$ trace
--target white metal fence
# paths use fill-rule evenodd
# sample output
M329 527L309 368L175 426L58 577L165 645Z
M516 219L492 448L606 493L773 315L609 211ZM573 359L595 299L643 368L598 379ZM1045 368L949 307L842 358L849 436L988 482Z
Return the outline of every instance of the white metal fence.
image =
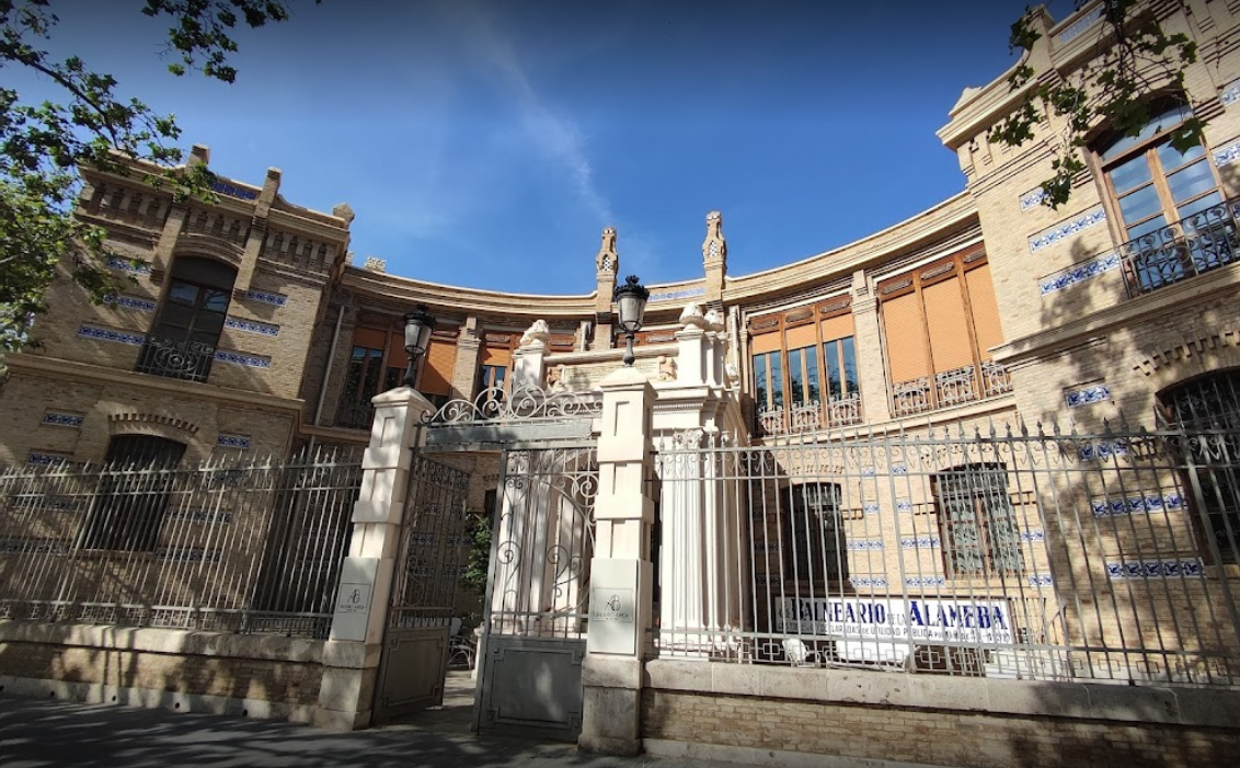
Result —
M186 468L75 465L25 466L0 471L0 617L253 632L267 631L293 635L326 636L341 561L347 549L351 509L362 480L357 456L321 452L284 461L219 461Z
M1240 432L1126 431L1092 435L928 429L916 434L819 433L756 448L722 446L699 431L661 444L656 459L659 506L655 640L658 654L804 666L840 666L1033 679L1091 679L1240 685Z

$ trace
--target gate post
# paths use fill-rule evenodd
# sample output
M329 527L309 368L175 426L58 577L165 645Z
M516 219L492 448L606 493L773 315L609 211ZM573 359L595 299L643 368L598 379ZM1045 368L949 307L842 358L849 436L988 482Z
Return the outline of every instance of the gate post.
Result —
M395 563L400 553L401 529L417 428L425 414L435 409L418 391L402 386L372 398L375 409L370 442L363 459L363 481L352 515L353 528L348 555L344 560L329 639L323 648L323 673L314 725L343 731L370 726Z
M587 650L582 667L584 693L582 730L578 743L582 750L634 756L641 750L640 721L643 660L652 614L651 528L654 517L654 501L647 496L652 450L652 409L655 391L645 377L629 366L613 372L599 384L603 392L602 428L598 443L599 491L595 501L595 552L591 564Z

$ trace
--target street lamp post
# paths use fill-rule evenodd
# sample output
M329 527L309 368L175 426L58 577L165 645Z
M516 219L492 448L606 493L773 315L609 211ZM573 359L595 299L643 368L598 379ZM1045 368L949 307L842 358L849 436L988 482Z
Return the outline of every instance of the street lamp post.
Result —
M408 354L408 364L403 382L405 386L412 388L415 383L415 368L417 359L425 354L428 346L431 333L436 324L435 318L429 314L425 305L418 304L415 309L404 316L405 325L404 330L404 347Z
M649 297L649 290L639 284L639 278L634 275L629 275L624 285L619 285L614 289L613 298L618 307L619 327L626 335L626 349L623 359L625 366L632 366L635 360L634 347L634 334L641 329L645 306Z

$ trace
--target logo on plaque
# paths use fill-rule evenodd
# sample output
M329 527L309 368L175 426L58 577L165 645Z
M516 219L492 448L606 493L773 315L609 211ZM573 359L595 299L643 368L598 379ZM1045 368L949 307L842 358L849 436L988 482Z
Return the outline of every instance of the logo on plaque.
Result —
M592 589L590 620L598 622L613 622L634 623L634 590L630 588L616 588L596 587Z

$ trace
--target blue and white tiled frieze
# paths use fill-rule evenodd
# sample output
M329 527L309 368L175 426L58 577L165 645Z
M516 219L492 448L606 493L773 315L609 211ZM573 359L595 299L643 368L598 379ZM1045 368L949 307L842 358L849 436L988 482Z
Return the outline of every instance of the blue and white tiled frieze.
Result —
M259 197L257 191L222 181L217 181L211 185L214 192L246 200L255 200Z
M941 575L936 577L905 577L904 582L905 586L910 587L942 587L946 586L946 579Z
M849 540L846 544L847 551L875 551L884 549L884 542L880 539L862 539L860 540Z
M1047 573L1035 573L1028 576L1028 584L1032 587L1049 587L1054 585L1053 575Z
M1042 204L1046 197L1046 191L1040 186L1020 196L1020 207L1022 212L1027 211Z
M36 450L33 450L28 453L27 460L27 464L43 466L50 466L62 463L70 460L66 455Z
M1093 516L1099 518L1113 516L1122 516L1159 511L1174 511L1183 510L1185 506L1183 497L1178 494L1168 494L1166 495L1156 495L1134 496L1124 498L1095 500L1090 503Z
M1078 407L1106 401L1111 399L1110 388L1103 384L1096 384L1068 391L1064 393L1066 405L1070 408Z
M151 266L144 262L117 257L109 257L106 262L108 267L132 274L141 275L149 275L151 271Z
M873 466L862 467L860 472L861 476L876 476L876 470Z
M156 559L192 563L208 562L216 563L221 561L222 555L219 550L194 547L160 547L153 552Z
M1102 18L1104 7L1101 3L1088 13L1066 28L1057 35L1058 44L1065 44L1078 37L1087 30L1095 23Z
M199 509L182 510L178 509L170 509L164 513L163 520L185 520L194 522L228 524L232 523L233 513L224 511Z
M249 320L240 319L232 317L228 317L225 321L225 327L236 330L263 335L270 337L276 337L279 333L279 326L272 324Z
M80 326L77 336L81 338L138 346L144 344L145 338L142 334L99 327L84 324Z
M880 588L887 588L889 585L887 578L880 576L854 576L849 579L851 586L862 588L867 587Z
M863 514L868 515L878 514L880 511L880 506L878 502L865 502L862 506Z
M1226 146L1212 152L1214 162L1217 167L1221 167L1240 160L1240 141L1236 141Z
M1229 107L1233 104L1240 100L1240 80L1236 80L1228 84L1220 95L1220 100L1225 107Z
M666 301L705 296L706 290L704 286L656 293L651 293L649 300L651 302Z
M896 508L897 512L913 512L913 504L910 500L904 499L899 499L896 503Z
M217 437L217 447L247 450L251 448L251 437L247 435L224 433L220 433Z
M104 300L106 304L116 307L131 309L147 312L151 312L155 311L157 304L154 300L142 297L138 297L123 295L108 295Z
M1185 577L1202 577L1204 573L1204 565L1200 559L1185 559L1181 560L1149 561L1106 562L1106 568L1109 578L1113 580L1146 579Z
M281 294L254 290L247 290L246 295L248 299L268 304L279 307L284 307L287 301L287 296Z
M225 363L263 369L269 369L271 366L271 360L265 357L230 351L221 350L217 350L214 357L214 361Z
M1020 539L1025 542L1041 542L1045 541L1045 533L1043 529L1028 529L1020 532Z
M1113 456L1126 456L1128 452L1126 441L1117 440L1112 442L1089 442L1078 447L1078 455L1081 460L1087 461L1108 459Z
M44 414L41 421L41 425L75 428L80 428L84 421L85 416L81 414L61 412L48 410Z
M1121 267L1121 260L1119 254L1115 252L1111 252L1080 263L1061 271L1052 274L1039 280L1040 294L1044 296Z
M917 537L901 538L900 545L902 549L928 549L940 547L941 541L939 537L924 536L926 537Z
M906 465L897 464L891 466L891 475L908 475L908 469Z
M1097 206L1073 220L1056 225L1029 238L1029 248L1032 253L1095 225L1106 221L1106 214L1102 206Z
M70 554L72 547L71 542L48 538L6 538L0 540L0 553L9 554Z

